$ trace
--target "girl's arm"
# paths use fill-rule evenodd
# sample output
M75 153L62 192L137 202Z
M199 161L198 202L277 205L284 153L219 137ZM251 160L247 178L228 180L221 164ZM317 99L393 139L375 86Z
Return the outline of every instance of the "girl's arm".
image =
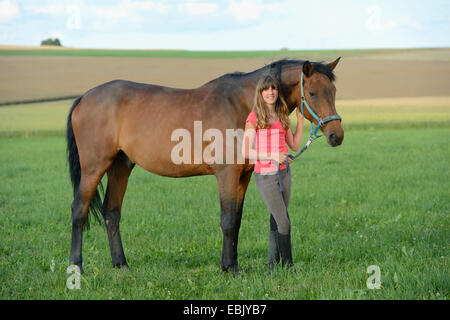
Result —
M252 160L271 160L276 161L282 164L286 161L286 153L272 153L260 152L256 150L255 145L256 131L254 126L249 122L247 122L245 128L244 136L243 140L242 149L241 151L244 157L244 158Z
M300 111L298 107L296 108L297 120L297 126L296 131L293 135L291 128L290 128L286 134L286 141L289 147L295 152L299 150L302 138L303 130L303 122L304 118Z

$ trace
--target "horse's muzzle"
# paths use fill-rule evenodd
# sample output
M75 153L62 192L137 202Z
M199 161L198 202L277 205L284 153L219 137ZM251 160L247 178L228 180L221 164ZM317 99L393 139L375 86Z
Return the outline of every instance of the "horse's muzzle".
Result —
M335 132L331 132L328 136L327 134L327 140L330 146L335 147L341 145L344 138L344 135L338 136Z

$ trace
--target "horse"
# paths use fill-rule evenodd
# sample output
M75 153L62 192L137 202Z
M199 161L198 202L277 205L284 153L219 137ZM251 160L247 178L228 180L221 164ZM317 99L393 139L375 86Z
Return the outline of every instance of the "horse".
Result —
M336 91L334 70L341 57L330 63L288 59L278 60L252 72L246 73L238 72L226 74L193 89L181 89L122 80L114 80L92 88L74 101L68 115L66 135L68 163L73 190L72 215L72 239L69 263L79 267L82 273L82 243L83 231L89 227L89 217L93 216L100 224L104 223L108 237L113 268L128 268L123 248L119 227L122 204L129 177L136 164L150 172L165 177L185 177L215 174L220 198L220 225L223 236L221 264L222 271L238 272L238 238L246 191L255 165L249 161L229 163L200 160L175 163L171 157L177 142L173 138L173 132L180 128L194 135L195 125L201 121L202 129L212 129L224 134L228 129L244 129L246 118L251 111L257 82L265 73L270 73L278 79L290 113L301 104L301 73L304 78L302 82L306 101L316 114L323 118L336 115L335 102ZM332 147L340 145L345 137L340 121L333 120L326 123L320 123L305 109L304 117L318 125ZM100 196L103 191L101 179L107 173L107 185L103 203ZM196 150L191 146L193 152L186 152L185 156L195 157ZM201 151L208 147L205 140L200 145Z

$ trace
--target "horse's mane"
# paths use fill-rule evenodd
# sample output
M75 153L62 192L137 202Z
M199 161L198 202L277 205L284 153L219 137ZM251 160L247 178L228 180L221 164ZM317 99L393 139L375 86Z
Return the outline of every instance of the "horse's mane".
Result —
M278 79L280 78L281 68L288 66L294 66L303 65L306 60L282 59L271 63L261 68L248 73L242 72L237 71L232 73L228 73L221 76L206 83L207 84L218 81L237 80L250 75L263 71L267 72L274 73ZM313 73L316 72L321 73L327 76L331 81L335 81L335 76L333 72L328 65L321 62L310 62L313 67Z

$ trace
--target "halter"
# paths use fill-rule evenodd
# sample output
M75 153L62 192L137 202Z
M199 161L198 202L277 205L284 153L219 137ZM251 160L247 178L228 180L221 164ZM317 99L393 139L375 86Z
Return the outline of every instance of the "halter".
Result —
M304 87L303 82L304 76L302 71L301 76L300 86L301 90L301 111L302 115L306 118L304 112L304 107L305 105L311 115L317 122L317 124L313 132L313 127L314 125L312 120L310 120L311 127L310 128L310 137L315 136L313 137L318 138L322 136L322 135L317 136L317 133L320 127L331 121L336 120L342 121L342 119L339 115L335 114L330 116L323 119L318 116L310 107L307 102L304 95Z
M337 114L329 116L323 119L318 116L310 107L307 102L304 95L304 87L303 82L304 76L302 71L300 80L301 96L301 107L300 109L302 114L306 119L304 112L304 105L307 109L311 115L317 122L317 124L313 130L314 125L313 120L309 120L311 125L310 128L310 137L305 146L295 155L287 154L286 157L286 169L289 173L290 168L289 165L289 159L295 160L297 158L305 151L314 140L319 138L324 135L317 135L318 130L324 125L329 122L335 120L342 121L342 118ZM277 161L278 178L279 180L280 192L283 193L284 189L281 176L280 164Z

